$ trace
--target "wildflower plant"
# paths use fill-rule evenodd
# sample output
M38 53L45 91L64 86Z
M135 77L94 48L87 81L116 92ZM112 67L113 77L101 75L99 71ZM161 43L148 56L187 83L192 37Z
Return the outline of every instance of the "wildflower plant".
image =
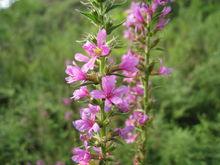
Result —
M152 105L152 86L151 77L158 75L169 75L172 70L162 65L162 60L151 57L151 50L157 50L159 39L157 33L163 29L168 22L167 16L171 10L168 0L158 0L135 2L131 3L131 7L127 12L128 15L126 20L123 24L126 29L124 33L125 38L129 40L128 46L128 51L121 58L121 62L117 63L111 61L112 54L112 50L118 46L116 38L111 36L112 31L118 28L123 23L114 24L109 15L110 11L124 4L124 2L119 3L111 0L88 0L82 3L88 7L88 11L78 11L83 15L89 19L98 29L97 35L88 34L82 47L85 53L76 53L74 58L73 64L66 67L66 81L70 84L75 84L75 90L71 99L78 101L82 100L87 104L80 109L80 119L73 121L73 125L80 133L80 139L83 145L73 149L73 155L72 160L79 164L86 165L96 161L100 164L108 164L114 160L113 152L121 143L122 138L127 143L134 143L137 152L133 160L135 164L147 164L147 157L146 142L147 142L149 122L153 118L149 115ZM126 115L124 127L117 128L117 120L123 120Z

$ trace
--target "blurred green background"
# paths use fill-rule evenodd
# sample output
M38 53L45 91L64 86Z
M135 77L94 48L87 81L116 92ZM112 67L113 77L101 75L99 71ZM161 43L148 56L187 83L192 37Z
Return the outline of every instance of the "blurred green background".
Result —
M60 162L67 164L72 164L70 159L72 147L78 145L78 135L72 127L71 121L78 117L78 111L74 104L65 105L62 100L71 95L72 90L64 81L65 63L72 59L74 54L78 51L82 52L80 44L74 41L81 39L86 32L90 32L92 25L74 10L82 7L78 0L21 0L16 2L9 8L0 10L0 164L5 165L35 164L41 160L50 165ZM220 0L176 0L173 4L172 21L161 34L162 41L161 45L166 49L164 56L166 65L175 68L172 77L155 79L154 82L161 87L154 90L155 101L154 112L155 118L148 142L149 156L149 163L155 165L220 165L220 41ZM123 145L116 151L119 164L124 165L132 164L131 159L133 154L132 145ZM117 9L113 14L114 19L120 21L126 17ZM123 49L116 51L115 55L122 55L126 50L126 44ZM122 27L119 34L122 37Z

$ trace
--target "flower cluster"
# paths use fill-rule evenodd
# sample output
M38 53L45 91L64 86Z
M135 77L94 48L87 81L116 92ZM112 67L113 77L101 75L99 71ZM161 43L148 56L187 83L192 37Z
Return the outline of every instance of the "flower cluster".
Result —
M109 36L107 36L111 31L112 26L104 28L105 23L102 15L103 5L101 1L92 1L90 3L101 4L98 10L96 19L100 19L99 31L96 37L88 38L82 47L85 53L76 53L72 64L67 65L65 72L68 75L65 80L69 84L77 84L78 88L74 89L73 96L70 98L75 101L82 101L87 104L80 109L80 119L73 121L73 125L80 134L80 139L83 143L83 147L77 147L73 149L73 155L72 160L77 163L83 165L87 165L92 161L97 161L102 165L114 158L112 153L121 137L127 143L134 143L141 146L137 147L138 152L135 162L143 163L145 159L140 156L139 151L143 156L146 149L146 139L144 136L147 130L148 123L151 119L149 114L151 101L151 86L150 77L157 75L169 75L173 70L162 65L162 60L158 60L160 65L159 68L155 67L156 60L150 58L150 51L157 46L158 40L157 38L151 41L152 36L155 36L158 31L162 30L169 20L167 17L171 10L168 0L154 0L150 3L132 3L131 7L128 11L128 16L124 26L126 27L125 36L130 41L131 45L118 63L111 61L113 47L110 40L107 40ZM127 115L124 128L117 128L115 120L122 120L121 115ZM108 13L108 8L112 7L107 6L105 12ZM140 149L142 147L145 149Z
M84 149L80 148L75 148L73 151L74 156L72 158L76 163L83 164L89 164L91 159L101 159L105 158L103 144L103 140L110 139L114 137L120 136L124 139L129 142L128 138L130 131L135 128L136 125L143 125L147 120L147 116L137 111L132 114L129 120L133 121L134 125L127 125L125 129L118 129L118 131L110 127L104 129L109 131L103 136L101 130L109 124L108 122L115 112L124 113L129 113L134 102L138 99L137 97L143 95L143 89L140 84L133 86L127 86L123 85L118 87L116 86L117 80L116 72L126 76L125 80L131 78L138 73L139 57L130 51L126 54L122 56L121 62L112 66L107 64L106 62L110 55L111 50L106 41L106 29L100 29L96 38L96 43L94 43L87 41L83 46L84 51L87 52L87 56L80 53L75 53L75 59L72 65L67 65L65 73L69 76L65 80L70 84L77 83L81 86L73 92L73 96L70 98L76 101L83 100L88 103L88 107L80 109L80 119L73 122L74 127L80 132L80 138L84 145ZM82 66L78 66L75 61L82 62ZM105 62L105 66L99 71L103 64L102 62ZM98 147L101 152L96 152ZM111 141L108 146L112 145ZM86 86L88 83L92 84Z
M148 28L145 27L149 26L149 25L153 27L153 32L157 31L162 30L169 21L170 20L166 17L171 11L171 7L166 5L170 4L169 3L169 0L152 0L154 1L150 4L144 3L143 2L139 3L133 2L130 9L127 12L128 14L126 22L124 24L127 29L126 30L124 34L125 38L129 39L133 41L140 40L150 32Z
M146 122L150 120L149 114L151 109L152 100L151 93L153 84L151 80L151 76L161 75L166 76L172 73L172 69L164 66L162 60L151 56L151 50L156 49L159 42L160 41L157 35L158 32L162 30L168 24L169 20L168 15L171 11L170 0L153 0L147 3L141 2L133 2L130 8L127 12L127 18L124 24L125 28L124 37L129 40L130 44L129 51L136 56L139 61L138 70L133 72L133 74L127 73L123 74L131 78L125 79L130 89L127 98L132 105L133 112L125 122L125 127L117 129L119 134L127 143L131 143L135 142L137 147L137 154L134 159L134 162L138 162L142 164L146 164L146 143L147 127Z

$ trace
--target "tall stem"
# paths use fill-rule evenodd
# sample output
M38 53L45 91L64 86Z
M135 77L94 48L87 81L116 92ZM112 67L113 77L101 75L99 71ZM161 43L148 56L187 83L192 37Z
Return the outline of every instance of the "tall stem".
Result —
M146 42L145 57L145 68L144 77L142 79L143 84L144 88L144 97L143 104L144 102L143 108L146 114L150 111L149 106L149 81L150 75L149 71L150 59L150 37L149 32L146 38ZM142 130L142 136L140 146L140 163L144 165L148 164L147 163L147 148L146 150L148 132L147 127L146 125ZM149 30L150 32L150 29Z
M104 101L102 101L101 104L101 125L100 136L103 142L101 145L102 152L103 158L99 163L101 165L106 165L107 163L105 159L106 159L106 148L107 150L105 141L106 137L106 124L104 123L106 119L106 113L104 109ZM105 73L105 57L101 57L103 58L100 58L99 69L100 74L103 76Z

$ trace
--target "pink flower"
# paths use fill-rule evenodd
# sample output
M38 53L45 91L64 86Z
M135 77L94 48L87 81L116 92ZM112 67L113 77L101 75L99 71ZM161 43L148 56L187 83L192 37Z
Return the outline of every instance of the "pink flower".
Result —
M45 162L42 160L37 160L36 165L45 165Z
M96 99L105 99L105 110L108 111L111 109L112 104L116 105L116 106L122 103L122 96L127 93L127 87L123 86L122 86L118 88L115 87L116 79L116 77L114 76L106 76L102 78L102 90L94 90L91 92L91 96Z
M77 163L79 163L81 165L89 165L89 163L91 159L91 155L89 151L88 150L84 150L79 148L75 148L73 151L73 153L72 160Z
M130 50L127 54L123 55L121 61L122 59L122 61L119 66L120 69L128 72L136 72L137 70L137 68L136 68L139 62L139 60L135 55L134 56Z
M133 2L131 5L131 7L129 11L128 12L127 21L126 19L125 26L128 27L134 26L137 30L141 30L143 28L144 24L145 23L149 24L152 18L152 14L153 14L151 9L147 4L143 3L137 3Z
M133 72L133 73L125 71L123 71L123 75L127 77L122 80L125 82L126 82L130 83L136 80L133 79L135 79L138 73L139 72Z
M65 163L60 161L57 161L55 165L65 165Z
M134 94L140 96L142 96L144 94L144 90L142 85L139 83L137 83L137 85L133 87L131 88L133 89L131 89Z
M78 100L86 97L89 96L89 92L86 86L82 86L81 88L80 86L80 89L74 91L73 93L73 97L71 97L71 99Z
M137 82L136 85L136 86L131 87L127 88L130 89L127 91L129 91L126 95L126 97L122 100L125 100L128 104L129 102L129 106L133 105L137 105L138 101L138 97L143 95L144 94L144 90L142 86L142 85Z
M69 121L72 117L73 112L71 111L67 111L66 113L65 111L64 119L67 121Z
M169 19L166 19L162 17L160 19L159 17L159 22L157 23L156 28L157 30L161 30L169 23Z
M73 83L77 81L85 81L86 79L86 72L77 66L67 65L67 67L65 71L68 76L69 77L67 77L64 79L68 82L67 83L71 84L69 83Z
M117 106L119 110L119 111L124 112L128 112L129 110L129 105L130 101L129 103L130 100L126 98L128 97L123 97L122 100L122 102L117 105ZM126 101L126 99L127 99L127 100Z
M70 105L72 100L69 98L63 98L63 104L66 106Z
M78 131L83 132L87 132L89 136L92 135L93 132L98 132L100 128L99 129L99 125L95 122L97 121L95 121L97 112L101 109L100 108L99 106L94 106L90 104L89 103L89 107L87 108L82 109L80 113L81 113L81 119L79 120L74 121L73 124Z
M78 61L87 63L81 68L86 71L87 71L94 68L95 63L98 58L102 56L106 56L110 53L110 49L106 43L106 40L107 34L105 29L103 29L99 31L97 35L97 44L92 43L88 41L83 45L84 50L86 51L91 58L88 57L82 54L78 53L75 55L75 59Z
M132 30L133 29L128 28L130 29L125 30L124 33L124 38L128 39L132 41L135 39L135 36Z
M161 16L164 17L168 15L171 11L172 10L170 6L166 7L164 7L163 12L162 10Z
M172 68L164 67L166 66L162 66L160 67L158 73L159 71L159 75L170 75L172 73L173 69Z
M144 125L149 118L147 115L140 111L134 111L130 116L128 120L126 120L126 126L133 126Z
M161 14L159 18L159 20L156 26L157 31L158 30L161 30L168 24L170 20L165 17L171 12L171 7L164 7L164 9L163 9Z
M165 5L171 1L172 0L155 0L155 4L156 3L159 5Z
M120 137L124 139L126 142L127 143L132 143L136 140L137 136L138 135L133 133L134 131L134 127L132 126L126 126L125 128L121 128L117 129L117 131Z
M95 106L95 105L90 104L89 103L88 108L81 109L80 114L82 119L88 119L88 118L92 120L95 120L96 116L96 114L100 111L100 107L99 106Z

